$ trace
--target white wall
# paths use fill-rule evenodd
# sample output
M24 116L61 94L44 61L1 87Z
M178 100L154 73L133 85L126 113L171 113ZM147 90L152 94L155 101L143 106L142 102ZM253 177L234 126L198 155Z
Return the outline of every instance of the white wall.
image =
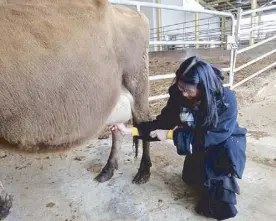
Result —
M161 15L162 21L162 26L165 26L175 24L181 22L183 22L185 19L185 12L179 11L170 10L162 9L161 11L162 17ZM161 3L164 4L172 5L181 6L183 5L183 0L174 0L173 3L173 5L171 0L161 0Z
M195 13L167 10L162 10L162 25L164 28L164 32L168 34L173 35L178 34L178 38L184 38L183 40L195 40ZM218 32L220 27L219 21L220 21L218 17L213 18L213 16L208 14L204 14L200 13L199 16L199 29L200 35L206 35L205 38L208 38L208 30L214 31L216 28ZM184 6L196 8L203 9L203 7L193 0L173 0L175 1L167 0L162 0L162 4L172 4L179 6ZM178 23L182 23L184 24L177 25L170 27L164 27L164 26L177 24ZM208 23L213 23L216 22L216 24L212 24L208 25ZM177 30L172 30L173 29L179 29ZM208 18L210 18L208 22ZM171 30L173 31L167 31ZM208 39L203 39L206 40Z
M151 30L153 28L155 28L156 24L156 20L155 11L156 9L145 7L141 7L141 12L142 12L147 16L149 20ZM131 1L137 1L144 2L155 3L155 0L128 0ZM134 5L133 7L129 6L131 8L135 10L136 10L136 8Z
M170 35L174 35L178 34L178 38L183 38L183 35L186 40L193 40L195 37L195 13L184 12L180 11L161 9L161 27L163 27L164 37ZM157 13L157 9L151 8L141 7L141 11L149 18L151 31L153 33L151 36L157 37L158 18ZM161 4L163 4L197 8L204 8L193 0L161 0ZM211 30L218 29L218 32L220 26L218 17L209 19L209 23L218 22L215 24L205 25L203 24L208 24L208 20L199 20L199 32L206 31L206 39L208 34L207 30ZM212 15L204 14L199 14L199 19L202 19L212 17ZM139 1L157 3L157 0L134 0ZM178 23L185 23L180 25L175 25ZM168 27L164 27L164 26L172 25L174 26ZM176 29L178 30L171 30ZM212 36L209 37L212 38Z

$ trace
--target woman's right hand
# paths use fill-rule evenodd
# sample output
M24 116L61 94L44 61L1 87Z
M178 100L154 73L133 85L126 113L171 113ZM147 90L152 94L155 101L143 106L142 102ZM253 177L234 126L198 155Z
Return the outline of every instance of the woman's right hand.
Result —
M130 128L126 127L123 123L120 123L113 125L108 128L112 131L117 131L121 132L121 134L125 135L129 134L128 135L132 134L132 128Z

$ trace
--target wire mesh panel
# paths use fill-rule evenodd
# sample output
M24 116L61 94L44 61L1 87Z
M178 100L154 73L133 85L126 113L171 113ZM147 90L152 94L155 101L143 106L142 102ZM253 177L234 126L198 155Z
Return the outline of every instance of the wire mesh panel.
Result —
M164 41L168 42L173 41L199 41L198 45L194 43L192 44L186 44L164 45L161 47L157 47L151 46L150 51L166 50L173 50L186 48L190 48L223 47L226 42L227 36L230 35L232 30L231 21L225 17L209 15L201 13L177 12L173 12L183 15L181 16L171 17L170 21L165 17L169 15L168 10L161 9L165 22L160 22L159 26L150 30L150 41ZM201 44L200 41L205 41L210 42L207 44ZM212 45L212 41L214 42Z

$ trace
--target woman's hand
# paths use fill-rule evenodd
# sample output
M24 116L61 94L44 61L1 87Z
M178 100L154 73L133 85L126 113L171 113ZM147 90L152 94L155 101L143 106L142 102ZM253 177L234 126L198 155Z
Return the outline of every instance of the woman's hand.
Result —
M116 124L109 127L110 130L113 131L118 131L122 133L120 134L127 135L133 134L132 133L132 128L128 128L122 123L118 123L120 124Z
M167 139L168 131L170 130L155 130L150 132L150 137L155 138L157 138L161 141L163 141Z

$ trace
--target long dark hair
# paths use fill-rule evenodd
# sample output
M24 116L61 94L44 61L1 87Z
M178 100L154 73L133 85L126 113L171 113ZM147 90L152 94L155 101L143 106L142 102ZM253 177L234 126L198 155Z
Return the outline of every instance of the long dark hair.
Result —
M182 63L176 73L176 83L179 81L186 83L197 85L201 95L201 100L197 117L197 125L203 128L208 130L208 129L216 127L218 122L218 112L217 101L223 101L223 77L221 72L219 69L198 57L194 56L189 58Z

